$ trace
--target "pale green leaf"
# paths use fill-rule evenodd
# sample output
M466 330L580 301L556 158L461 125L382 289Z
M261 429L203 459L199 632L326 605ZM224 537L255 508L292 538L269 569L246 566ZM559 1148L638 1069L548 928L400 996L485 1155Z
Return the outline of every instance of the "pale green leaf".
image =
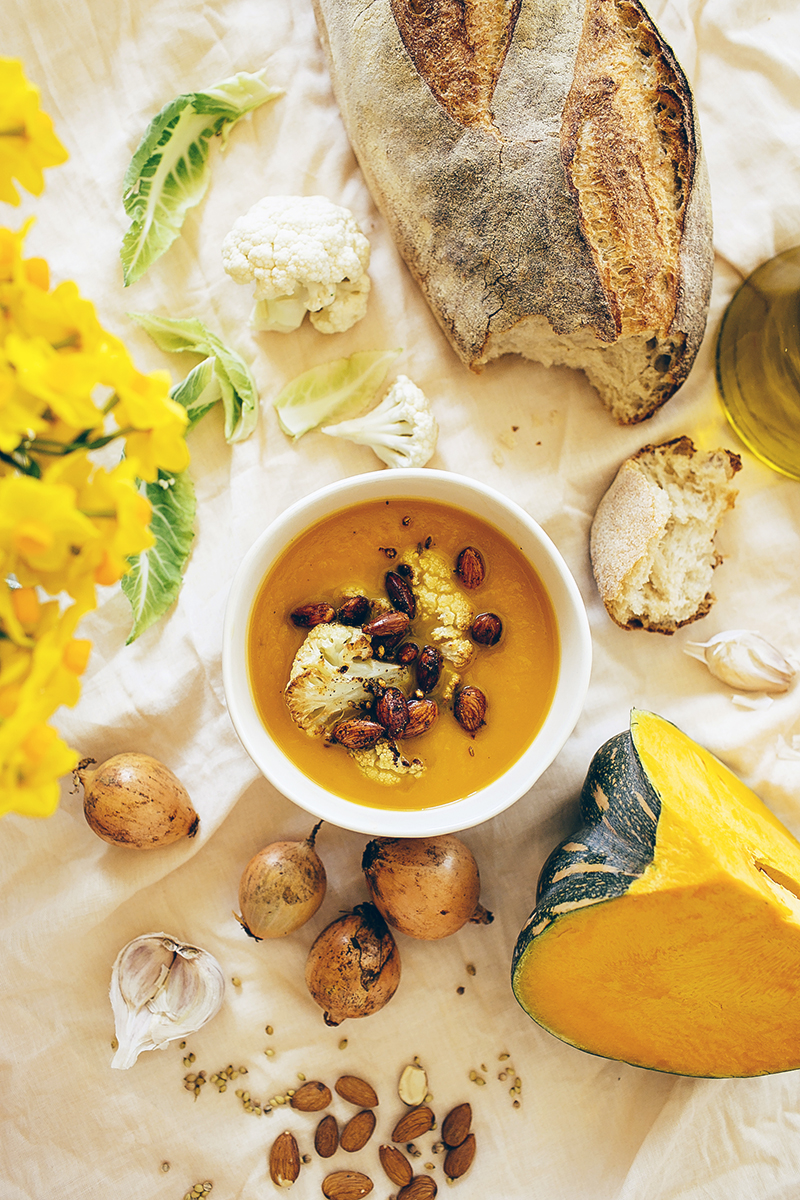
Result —
M196 506L194 486L188 472L174 474L160 471L157 481L141 485L152 505L153 512L150 528L156 542L151 548L130 559L131 571L122 577L121 586L131 605L134 622L126 644L132 642L167 611L177 598L194 536L193 528Z
M364 351L320 365L305 372L288 383L282 390L274 402L281 427L286 434L296 439L305 433L333 419L344 419L358 415L374 397L384 378L391 362L401 353L400 349L391 351Z
M203 91L181 95L166 104L150 123L127 169L123 184L123 204L131 224L124 237L121 252L124 286L134 283L169 247L179 234L187 211L201 200L208 186L210 141L218 135L223 146L236 121L260 105L276 98L283 93L264 84L263 71L256 74L241 72Z
M159 348L167 352L191 352L210 356L213 360L214 374L218 384L225 414L225 436L228 443L243 440L253 432L258 416L258 397L255 382L248 366L239 354L226 345L197 318L174 319L140 312L129 312L129 316L144 328ZM173 393L173 397L183 403L181 397Z
M205 359L191 370L185 379L171 388L169 396L185 408L190 419L186 431L187 435L200 420L222 397L222 390L215 371L215 361L213 356Z

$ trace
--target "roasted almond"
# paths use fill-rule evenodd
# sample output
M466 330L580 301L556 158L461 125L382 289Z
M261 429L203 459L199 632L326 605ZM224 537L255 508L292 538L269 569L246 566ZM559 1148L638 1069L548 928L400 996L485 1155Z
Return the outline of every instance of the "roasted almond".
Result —
M495 645L499 642L503 630L502 621L497 614L489 612L479 613L474 619L470 631L473 640L480 645L491 646Z
M484 582L486 575L486 570L483 557L477 548L468 546L459 553L456 563L456 572L465 588L472 590L478 587Z
M403 731L402 738L408 738L418 736L430 730L437 721L439 714L438 706L435 701L429 698L425 698L418 700L413 700L408 702L408 721Z
M353 626L361 625L369 617L371 610L371 604L368 598L362 594L345 598L338 611L337 618L340 623Z
M339 1140L340 1148L348 1152L355 1152L361 1150L368 1142L375 1128L376 1120L374 1112L370 1109L363 1109L351 1117L342 1129Z
M336 614L335 609L329 603L320 602L305 604L295 609L291 614L291 619L296 626L303 628L312 628L320 624L334 621Z
M329 1113L318 1124L315 1132L314 1143L315 1149L318 1155L323 1158L331 1158L338 1148L339 1142L339 1134L336 1119Z
M438 1187L435 1181L431 1176L423 1175L417 1175L397 1193L397 1200L430 1200L437 1195Z
M383 726L374 721L358 718L351 718L338 722L333 731L333 739L349 750L360 750L372 747L385 733Z
M453 1148L461 1145L470 1130L472 1115L471 1105L466 1102L455 1106L447 1115L442 1124L441 1134L442 1140L448 1148Z
M464 1139L459 1145L449 1149L445 1157L444 1166L444 1171L449 1179L458 1179L466 1173L473 1161L476 1149L476 1141L474 1133L468 1133Z
M402 1187L410 1183L413 1177L413 1170L409 1161L401 1151L394 1146L385 1143L379 1147L379 1158L384 1171L389 1179L395 1186Z
M294 1093L290 1100L291 1107L304 1112L316 1112L328 1107L332 1099L332 1094L329 1088L323 1083L319 1081L309 1081L302 1084Z
M360 1172L343 1170L334 1172L324 1178L321 1186L323 1194L330 1200L359 1200L370 1193L373 1189L372 1180L366 1175Z
M376 702L375 713L378 723L382 725L389 737L395 737L401 734L408 721L408 703L404 694L398 687L387 687L380 694Z
M375 1091L369 1083L358 1077L350 1075L342 1075L335 1084L335 1090L343 1099L361 1108L374 1108L380 1103Z
M442 666L442 655L438 648L432 645L425 645L420 652L416 662L416 679L418 688L424 693L428 693L434 690L440 678Z
M396 653L395 657L397 662L402 665L408 665L413 662L417 658L419 651L418 645L412 642L407 642L400 646Z
M363 632L370 637L377 638L395 639L401 637L409 630L410 620L407 614L399 611L392 611L377 616L362 626Z
M462 688L457 692L454 702L454 713L460 725L468 732L474 735L485 722L487 703L484 693L477 687L469 685Z
M396 609L406 614L412 621L416 613L416 601L413 592L406 579L396 572L387 572L385 579L386 591L389 598Z
M300 1159L298 1145L295 1138L291 1132L285 1131L276 1138L269 1152L269 1171L271 1179L276 1186L283 1188L289 1188L298 1178L300 1171Z
M422 1105L409 1110L399 1119L392 1132L392 1141L396 1143L407 1143L427 1132L433 1127L435 1119L432 1111L428 1106Z

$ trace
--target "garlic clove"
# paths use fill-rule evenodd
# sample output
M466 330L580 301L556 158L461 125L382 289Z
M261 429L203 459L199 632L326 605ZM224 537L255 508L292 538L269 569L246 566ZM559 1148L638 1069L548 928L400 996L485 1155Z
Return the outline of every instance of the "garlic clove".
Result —
M778 693L787 691L796 674L795 668L782 653L757 632L748 630L733 630L718 634L703 643L686 643L685 652L691 656L705 662L711 674L726 684L744 691Z
M118 1045L111 1066L118 1069L126 1069L132 1066L142 1051L162 1047L199 1029L217 1013L222 1003L225 985L222 969L214 957L200 948L183 944L162 932L143 935L130 941L118 954L112 969L110 996Z

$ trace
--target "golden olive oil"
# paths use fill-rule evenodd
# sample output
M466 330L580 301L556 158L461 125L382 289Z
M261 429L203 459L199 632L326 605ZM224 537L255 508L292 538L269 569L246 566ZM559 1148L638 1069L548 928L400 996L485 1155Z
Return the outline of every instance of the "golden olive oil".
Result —
M731 425L748 448L760 459L776 470L795 479L800 479L800 247L795 247L762 264L738 289L725 311L717 342L717 380L724 409Z

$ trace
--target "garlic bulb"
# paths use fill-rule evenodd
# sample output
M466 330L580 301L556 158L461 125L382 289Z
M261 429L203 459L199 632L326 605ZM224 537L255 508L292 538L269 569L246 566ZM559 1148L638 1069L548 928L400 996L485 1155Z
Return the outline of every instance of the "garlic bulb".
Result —
M701 661L705 662L711 674L725 683L745 691L774 693L787 691L795 676L795 669L785 656L757 632L746 630L734 630L718 634L704 643L686 643L685 652Z
M125 1070L132 1066L142 1051L166 1046L169 1042L196 1031L217 1013L221 1005L225 987L222 969L216 959L206 951L180 942L162 932L143 935L132 940L120 951L113 966L110 991L118 1048L110 1066Z

